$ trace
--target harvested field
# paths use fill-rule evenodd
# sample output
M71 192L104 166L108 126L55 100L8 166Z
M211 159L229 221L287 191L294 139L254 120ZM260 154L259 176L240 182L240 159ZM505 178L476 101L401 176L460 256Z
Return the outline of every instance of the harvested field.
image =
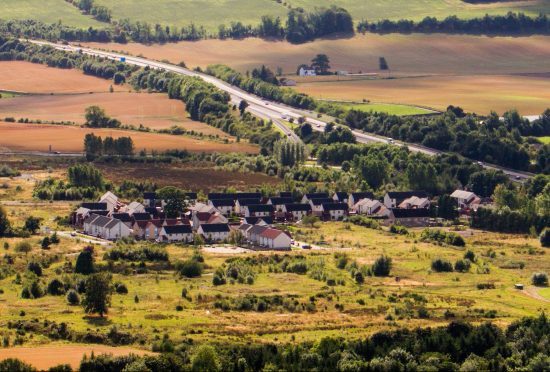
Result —
M166 94L133 93L125 92L116 93L102 93L71 95L35 96L22 96L12 99L0 100L0 118L13 117L17 119L22 118L60 122L69 121L81 124L85 123L84 115L86 107L96 105L102 107L109 116L116 118L126 125L144 126L154 129L169 128L175 124L189 130L193 130L208 135L217 135L224 138L229 136L221 130L200 122L194 121L188 118L183 101L177 100L170 100Z
M35 19L47 23L56 23L60 21L65 25L74 26L84 28L93 27L98 28L102 27L102 23L89 16L83 15L77 8L65 1L51 0L2 0L0 3L0 19L8 20L13 19Z
M317 53L324 53L329 56L333 70L343 70L351 72L378 72L378 60L381 55L386 58L393 74L496 74L549 72L548 60L550 56L550 36L514 37L493 37L434 34L430 35L420 34L404 35L394 34L386 35L366 34L347 39L331 40L327 39L295 45L280 41L268 41L255 38L240 40L205 40L194 42L169 43L161 45L87 43L88 46L110 50L121 50L159 60L165 59L177 64L182 60L190 67L199 66L203 67L215 63L224 63L243 72L259 65L264 64L272 68L281 67L285 74L295 74L298 65L308 63Z
M172 149L185 149L191 152L226 152L258 153L258 147L243 142L239 143L232 142L228 144L218 142L195 139L189 137L131 131L103 129L84 128L73 126L3 123L0 121L0 149L12 151L48 151L50 144L53 151L68 152L83 152L83 138L89 132L103 137L110 136L114 137L129 136L133 139L136 151L143 149L160 151Z
M116 91L128 91L129 87L113 85L111 81L83 74L82 71L75 69L67 69L53 68L43 65L20 61L2 61L0 64L0 75L2 78L0 81L0 90L5 90L32 93L77 93L100 92L108 92L111 84Z
M501 113L514 108L524 115L538 115L550 106L550 78L501 75L487 75L479 76L439 76L375 80L336 81L328 82L315 82L315 78L298 84L296 90L324 99L337 99L361 101L363 99L379 102L429 106L443 111L448 105L459 105L467 111L488 114L491 110Z
M54 366L61 364L69 364L75 370L79 368L80 362L84 355L90 356L92 353L96 356L102 354L110 354L114 356L123 356L131 354L142 355L153 354L153 353L134 348L126 347L114 347L103 345L80 345L74 344L72 345L54 345L30 347L24 347L4 348L0 349L0 360L11 358L17 358L33 366L39 370L46 370Z
M281 182L277 177L270 177L264 174L254 173L256 174L233 172L214 169L211 163L184 163L186 164L164 165L158 165L153 168L149 165L145 164L132 164L124 167L108 164L97 164L96 166L104 173L106 177L114 182L120 182L124 180L134 180L140 182L147 180L156 183L160 186L175 186L189 190L202 190L205 192L217 190L221 187L233 187L244 190L254 186L260 186L264 184L276 184Z

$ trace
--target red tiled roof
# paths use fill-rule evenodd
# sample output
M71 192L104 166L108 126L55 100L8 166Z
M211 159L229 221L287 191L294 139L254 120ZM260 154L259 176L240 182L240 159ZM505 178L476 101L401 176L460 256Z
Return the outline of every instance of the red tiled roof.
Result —
M270 239L275 239L282 234L284 234L284 232L280 230L268 228L260 234L262 237Z

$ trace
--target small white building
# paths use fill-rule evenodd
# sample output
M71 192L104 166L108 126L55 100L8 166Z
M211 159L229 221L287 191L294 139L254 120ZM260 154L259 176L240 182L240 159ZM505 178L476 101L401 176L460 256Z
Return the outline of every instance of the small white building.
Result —
M329 219L335 221L342 220L348 213L348 205L345 203L325 203L321 205L321 211L324 218Z
M450 197L455 199L457 202L459 208L466 208L470 206L476 199L479 199L475 193L467 191L461 190L455 190L450 196Z
M274 206L269 204L258 204L254 205L248 205L243 207L243 213L245 217L270 217L273 215L274 211Z
M287 204L283 206L283 212L285 212L286 218L288 220L295 221L299 221L312 212L311 206L308 204Z
M383 205L380 201L371 199L364 198L366 199L362 199L353 206L352 209L355 213L363 215L368 215L370 216L375 214Z
M374 200L374 194L371 192L354 192L349 195L348 202L348 206L352 207L357 204L357 203L363 199L369 199Z
M170 242L184 242L188 243L193 241L193 234L192 229L190 225L174 225L170 226L163 226L160 231L158 239L159 241Z
M231 215L234 211L235 205L235 201L231 199L216 199L212 200L209 200L209 205L215 208L219 211L225 216L227 216Z
M198 227L197 233L202 236L206 241L215 242L223 241L229 237L230 229L228 224L217 223L215 224L202 224Z
M388 208L393 209L391 208L396 208L405 200L416 196L418 198L428 198L427 192L422 191L407 191L403 192L388 192L384 197L384 205Z
M84 232L89 235L108 240L116 240L121 238L128 237L132 234L132 230L126 224L119 220L104 216L92 214L84 221Z
M303 77L308 76L316 76L316 70L314 69L310 69L302 67L301 67L299 71L299 76Z
M401 202L398 206L398 208L407 209L416 209L423 208L425 209L430 208L431 203L429 199L427 198L420 198L416 196L411 196L413 197L408 198Z
M292 242L291 237L286 233L280 230L271 228L268 228L259 235L260 239L259 244L264 247L271 249L280 250L290 250Z

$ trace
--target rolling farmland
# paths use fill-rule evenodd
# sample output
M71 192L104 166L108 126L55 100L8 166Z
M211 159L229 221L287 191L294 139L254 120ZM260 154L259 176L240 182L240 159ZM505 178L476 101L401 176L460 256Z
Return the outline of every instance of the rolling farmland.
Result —
M0 148L6 151L48 151L50 144L53 151L68 152L74 153L83 151L84 136L89 133L104 137L109 136L116 138L123 136L128 136L132 138L137 151L143 149L160 151L173 149L186 150L193 152L220 152L225 153L229 152L258 153L258 147L242 143L224 143L173 135L120 130L83 128L73 126L5 123L0 122Z

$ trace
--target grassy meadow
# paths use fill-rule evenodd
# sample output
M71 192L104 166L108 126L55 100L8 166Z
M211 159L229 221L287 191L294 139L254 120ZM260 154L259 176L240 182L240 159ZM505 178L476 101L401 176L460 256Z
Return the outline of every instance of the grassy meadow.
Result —
M342 103L344 102L336 104L346 109L350 109L367 112L384 112L393 115L402 116L421 115L433 113L434 111L419 107L407 105L386 103Z
M65 25L84 28L93 27L103 27L101 23L88 16L84 15L74 6L63 0L2 0L0 3L0 19L5 20L15 19L19 20L28 19L32 19L41 21L45 23L56 23L61 21Z
M468 243L465 249L418 241L418 229L407 236L391 234L383 230L375 230L339 222L318 224L314 227L291 228L294 238L299 241L322 245L324 249L277 254L291 261L304 260L308 266L308 272L302 275L281 271L273 253L220 253L213 249L203 250L205 269L202 276L191 279L180 277L173 269L173 263L192 257L193 247L172 245L166 247L171 263L145 261L138 270L139 262L117 261L109 263L103 259L104 253L114 248L95 245L96 265L104 266L111 265L114 282L122 282L128 287L128 294L113 294L108 315L104 318L86 315L81 306L69 306L64 296L47 295L38 299L21 299L22 285L16 281L16 273L20 272L24 283L26 262L38 259L46 264L40 281L45 285L54 278L69 280L77 253L87 244L77 238L62 237L61 242L47 250L40 249L38 235L28 238L34 248L27 255L13 250L20 238L0 239L0 248L7 242L4 252L14 258L13 265L4 265L6 272L0 282L0 322L4 336L25 346L52 343L45 333L29 331L17 336L14 329L7 328L8 322L33 320L66 323L69 329L79 333L94 332L106 334L113 327L136 336L138 341L135 346L148 349L158 336L168 334L172 340L192 339L196 341L260 342L267 341L281 342L314 340L329 335L358 338L380 330L444 324L456 318L479 322L491 320L503 326L521 317L536 315L549 304L532 296L548 297L548 290L530 287L530 277L533 272L548 270L550 257L536 239L525 236L487 233L476 231L460 231ZM31 204L30 193L33 181L3 178L7 188L0 195L0 200L15 226L20 226L25 216L32 215L43 218L43 224L53 228L68 229L56 225L55 216L64 216L72 209L72 203L62 202ZM254 260L248 267L254 277L253 284L235 282L217 286L212 283L214 271L235 256ZM365 284L357 284L346 268L339 268L342 255L346 256L347 264L370 265L383 253L393 258L393 267L389 277L365 277ZM438 257L453 262L463 257L466 249L474 251L476 259L468 273L435 273L430 268L431 261ZM248 310L247 302L262 299L269 302L277 298L283 302L264 311ZM525 283L526 291L514 290L514 283ZM495 289L478 289L478 284L491 284ZM43 179L48 173L34 172L35 179ZM20 205L8 202L15 197L26 204ZM129 248L139 249L141 242Z

